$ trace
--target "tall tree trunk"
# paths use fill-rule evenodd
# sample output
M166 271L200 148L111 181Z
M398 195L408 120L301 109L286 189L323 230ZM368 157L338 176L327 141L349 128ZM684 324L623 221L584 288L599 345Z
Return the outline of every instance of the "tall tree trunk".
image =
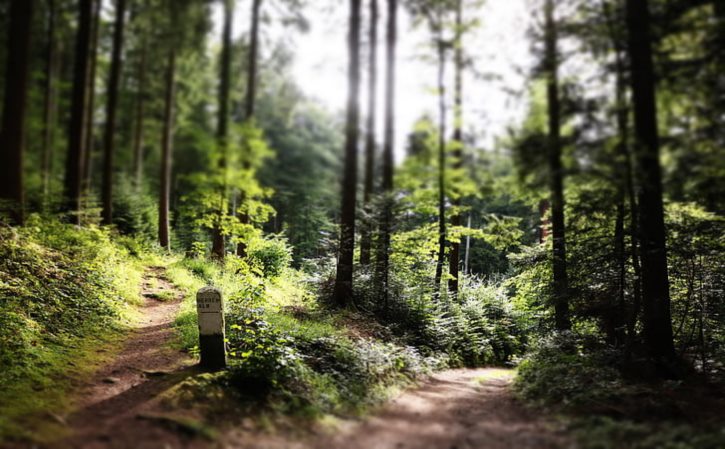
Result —
M462 168L463 148L463 48L463 0L457 0L456 13L455 71L454 102L454 131L453 135L454 145L452 153L452 168L458 170ZM460 254L460 241L450 242L449 267L449 273L451 277L448 283L448 288L453 297L457 297L459 286ZM460 214L461 198L457 197L452 200L453 212L451 219L451 226L458 229L461 225L461 218Z
M164 112L164 122L162 138L162 150L160 176L161 180L159 202L159 242L160 246L166 249L170 249L169 210L171 184L173 141L175 92L176 86L175 80L176 64L176 51L172 44L169 50L168 61L165 83L166 83L166 90Z
M630 145L630 107L627 100L626 59L627 45L624 32L618 31L620 24L624 23L624 0L615 0L613 12L609 3L604 3L604 14L608 17L612 47L615 52L616 88L616 115L619 138L617 157L617 169L621 177L618 184L619 194L618 214L626 215L623 209L628 209L629 215L629 224L626 232L630 239L630 249L628 255L625 247L621 256L619 271L620 293L620 304L624 301L623 295L626 288L626 259L630 258L634 274L632 285L633 300L627 313L623 313L626 327L626 350L629 354L636 337L636 326L641 306L641 272L639 254L638 212L634 189ZM626 309L626 305L619 308ZM626 247L625 242L621 243Z
M44 120L42 162L43 196L43 208L47 209L49 202L49 195L51 172L53 153L53 139L56 104L55 93L56 59L56 44L55 39L57 14L55 0L48 0L47 4L48 8L48 20L46 40L45 66L46 72L45 76L44 95L44 109L43 114Z
M389 257L391 240L394 163L396 82L397 18L398 5L397 0L387 0L386 61L385 88L385 113L384 138L382 160L382 187L384 196L380 224L380 228L376 262L376 278L381 288L383 307L387 311L389 300Z
M465 251L464 262L464 274L467 275L469 274L469 263L471 240L471 236L467 234L466 239ZM469 211L467 222L467 228L470 229L472 224L472 215Z
M438 184L438 251L434 282L434 297L438 298L440 294L440 289L443 269L445 262L445 255L447 235L446 222L446 194L445 190L446 184L446 134L447 130L446 115L447 114L445 100L446 91L445 86L445 77L446 51L441 29L439 29L437 41L438 53L438 86L439 108L439 137L438 154L439 169Z
M219 193L219 203L215 225L212 232L212 256L218 260L224 260L226 243L223 225L226 207L227 195L226 177L229 125L229 102L231 71L231 48L232 42L233 0L225 0L223 37L220 71L220 80L218 96L219 108L218 112L217 141L220 153L219 170L223 178Z
M13 0L10 6L10 25L8 31L8 45L2 127L0 143L0 212L7 215L13 223L22 224L24 219L23 155L25 144L25 135L32 28L32 19L34 4L33 0Z
M333 295L334 302L342 308L353 304L353 261L355 238L355 222L357 175L357 157L359 130L359 120L360 70L361 0L350 0L349 62L348 71L348 98L346 124L345 156L342 191L339 254L338 258L336 278Z
M636 177L639 189L639 215L642 251L641 256L642 267L643 321L644 339L651 356L665 363L673 361L675 356L671 318L661 173L659 158L659 138L657 124L655 81L650 29L650 14L647 0L627 0L627 22L629 34L629 53L631 61L631 82L633 98L636 138L635 155L637 163ZM661 374L667 374L663 365Z
M255 111L256 100L258 55L259 40L260 10L262 4L262 0L253 0L252 6L251 23L250 48L248 58L247 89L245 101L245 118L248 122L253 119Z
M364 265L369 265L371 260L372 239L371 224L369 217L372 197L374 188L374 174L376 143L377 90L377 51L378 29L378 0L370 0L369 58L368 74L368 111L365 148L365 163L363 207L366 212L364 221L361 226L360 263Z
M123 42L125 23L126 0L117 0L116 7L116 18L114 30L112 57L107 94L107 103L106 124L104 138L104 154L102 196L102 219L104 224L109 225L113 222L113 178L116 134L116 120L118 105L118 97L122 63Z
M140 191L143 179L144 147L145 94L146 88L147 52L148 52L146 35L141 37L141 53L139 58L138 73L138 88L136 102L136 112L133 145L133 162L134 182L136 190Z
M614 162L617 194L616 199L616 214L614 234L614 251L617 274L617 296L613 297L606 318L607 324L606 328L608 343L613 346L619 347L627 341L627 335L626 330L628 321L626 300L627 282L627 265L628 255L626 248L625 220L627 205L627 194L628 186L631 181L629 177L629 111L626 95L627 91L624 79L624 57L625 45L622 34L618 30L618 24L622 23L623 15L612 12L612 4L604 2L603 7L603 14L608 26L609 36L615 56L615 113L617 125L618 138L617 149ZM621 11L620 4L615 3L618 12Z
M252 6L250 46L248 58L247 89L245 103L245 119L248 123L252 123L254 117L256 101L258 53L259 41L259 17L262 0L253 0ZM242 258L247 257L247 243L241 240L237 245L237 255ZM248 212L244 211L240 217L240 223L247 225L250 223L250 217ZM250 154L245 154L243 159L244 169L250 169ZM241 194L240 205L244 202L246 196Z
M94 0L94 12L91 27L92 31L89 58L89 75L87 83L86 114L84 134L85 150L83 166L84 168L82 184L82 193L88 203L90 195L92 182L94 154L96 149L95 130L95 111L97 59L99 38L101 23L102 0Z
M91 36L91 26L94 2L90 0L79 0L79 18L75 49L74 75L71 114L69 129L69 148L66 163L66 169L64 186L65 210L69 215L70 220L80 225L80 217L82 193L82 179L84 171L84 158L86 150L84 136L87 115L86 114L89 72L88 68Z
M553 245L553 290L555 313L555 323L557 330L567 330L571 328L569 309L569 292L567 268L563 183L563 169L561 159L561 116L559 92L558 67L558 34L555 19L555 9L553 0L547 0L545 7L546 23L545 37L546 41L546 56L548 108L549 123L548 152L551 204L551 214Z

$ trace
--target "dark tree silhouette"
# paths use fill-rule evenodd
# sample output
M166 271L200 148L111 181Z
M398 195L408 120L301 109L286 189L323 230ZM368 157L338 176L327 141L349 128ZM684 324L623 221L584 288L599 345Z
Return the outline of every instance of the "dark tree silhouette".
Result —
M142 185L144 156L143 152L144 142L145 104L146 86L146 80L148 45L145 30L141 30L144 34L141 38L139 59L137 72L138 84L135 113L135 121L133 143L133 164L134 182L136 189L140 189Z
M353 262L355 238L355 222L357 175L357 157L359 130L360 57L361 0L350 0L349 42L348 91L345 137L345 155L342 192L340 228L340 238L336 277L333 295L334 302L339 306L344 307L352 305L353 297Z
M122 67L122 55L125 24L126 0L117 0L116 7L116 16L114 29L112 58L107 93L106 125L104 135L104 151L102 197L102 219L104 224L109 225L113 223L113 179L116 133L116 119L117 115L119 86Z
M2 127L0 142L0 211L8 215L12 222L22 224L24 219L23 155L25 144L26 113L28 93L28 84L34 0L13 0L10 6L10 25L8 29L8 45Z
M463 30L463 0L457 0L456 7L456 36L454 62L455 77L454 94L454 130L453 134L454 146L451 156L454 169L460 169L463 165L463 83L463 44L462 40ZM449 273L451 277L448 283L448 289L456 297L459 289L460 253L460 242L450 242ZM461 218L459 210L461 203L460 197L456 197L452 202L454 212L451 216L451 226L455 228L461 226Z
M370 223L367 218L370 214L370 202L372 198L374 187L374 176L376 145L377 91L377 55L378 23L379 17L377 0L370 0L369 56L368 69L368 112L365 141L365 159L364 186L363 207L366 213L366 219L361 227L360 260L361 265L369 265L371 260L372 238Z
M631 83L634 112L636 141L635 148L636 169L635 176L639 190L639 216L641 243L643 322L644 339L651 356L662 362L671 362L675 356L671 318L662 190L661 169L659 159L659 138L657 124L655 81L652 50L651 21L648 0L627 0L627 24L629 36L629 52L631 67Z
M54 145L53 138L55 126L56 108L56 92L55 88L56 78L57 54L56 31L57 9L55 0L48 0L47 5L48 10L45 58L45 70L43 112L44 127L43 131L42 164L43 190L43 199L44 207L47 207L49 200L49 193L53 154Z
M88 69L90 48L92 19L94 2L90 0L79 0L78 6L79 12L78 30L76 37L73 88L68 140L69 142L64 185L65 211L70 214L68 219L80 225L80 218L84 168L84 159L86 150L85 133L89 70Z
M101 16L102 6L100 0L94 0L94 11L91 26L91 46L89 54L89 74L87 82L87 98L84 136L85 148L83 167L82 194L88 202L91 189L93 170L94 153L96 152L95 123L96 75L98 63L98 51L99 37L101 25Z
M384 196L380 224L376 262L376 278L381 289L384 307L387 311L389 297L389 265L392 219L392 200L394 169L395 114L397 46L397 18L398 4L397 0L387 0L386 59L384 137L382 159L382 188Z
M250 45L248 57L247 89L245 101L245 120L251 123L254 118L257 89L257 74L259 38L260 12L262 0L253 0L252 4L251 25ZM240 241L237 245L237 256L244 258L247 254L247 247L246 242ZM240 220L242 224L249 224L250 220L249 214L246 211L241 214ZM248 158L243 157L243 162L247 169L249 166ZM244 194L240 200L244 202Z
M165 78L166 90L164 106L164 115L162 139L162 149L160 175L161 182L159 200L159 243L164 249L170 249L169 225L169 212L173 142L174 114L174 108L176 84L175 80L176 64L176 51L172 43L168 51L168 60Z
M440 293L442 275L445 262L445 254L447 243L446 200L446 166L447 162L446 151L446 143L447 123L446 119L447 109L445 100L446 92L445 76L447 45L444 39L442 13L440 13L439 20L435 26L438 56L438 89L439 111L439 126L438 159L439 166L438 181L438 250L436 267L434 281L434 296L438 297Z
M559 93L559 74L558 30L555 18L555 8L553 0L546 0L545 7L545 65L547 81L548 115L549 124L548 143L548 154L549 176L551 203L551 223L553 243L553 292L555 312L555 322L557 330L567 330L571 328L571 323L569 309L569 290L567 270L563 182L563 169L561 159L561 109Z
M223 36L220 70L220 80L218 96L219 107L218 111L217 142L220 151L219 168L221 173L225 172L227 165L228 137L229 133L229 105L231 70L232 21L234 4L233 0L225 0ZM225 237L222 222L227 199L226 190L228 186L224 185L220 187L218 208L215 226L212 231L212 256L219 260L223 260L225 256Z

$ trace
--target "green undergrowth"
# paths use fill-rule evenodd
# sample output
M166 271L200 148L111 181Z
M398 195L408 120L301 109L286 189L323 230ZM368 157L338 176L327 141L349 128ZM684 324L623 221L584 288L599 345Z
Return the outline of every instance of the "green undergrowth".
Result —
M262 270L229 257L224 266L201 259L183 259L171 265L167 272L171 281L186 292L186 299L176 322L180 346L193 354L197 352L198 335L194 294L201 286L212 285L221 289L224 294L229 368L221 373L201 375L189 380L178 389L179 398L186 398L196 403L199 396L218 397L217 407L233 402L233 407L255 412L258 416L318 418L328 414L344 415L359 414L386 399L395 389L407 385L445 363L442 358L422 356L418 350L393 339L382 339L375 336L384 333L370 316L363 316L350 311L332 311L319 304L304 273L285 267L280 270Z
M141 279L144 265L135 242L96 228L80 228L31 215L25 227L0 229L0 439L39 437L43 432L28 425L34 415L43 412L53 417L52 411L60 411L67 406L65 397L73 382L86 376L113 351L113 342L117 340L124 328L124 322L133 318L132 305L139 301Z
M583 449L720 449L725 447L725 415L723 411L725 396L721 385L713 385L701 378L678 381L644 382L633 377L638 366L625 369L622 365L623 355L603 344L595 338L571 333L566 333L541 340L520 365L515 385L518 396L533 406L561 414L570 422L573 432ZM639 370L647 369L645 364Z

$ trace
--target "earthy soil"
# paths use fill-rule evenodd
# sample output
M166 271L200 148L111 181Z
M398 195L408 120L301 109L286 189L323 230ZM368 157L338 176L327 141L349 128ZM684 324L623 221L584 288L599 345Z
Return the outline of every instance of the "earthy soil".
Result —
M288 436L257 435L255 439L245 432L230 433L223 442L224 448L253 449L334 449L549 449L574 448L573 444L566 437L561 427L526 409L513 398L511 391L513 371L496 369L476 369L472 370L452 370L439 373L418 388L404 393L366 419L355 421L344 421L335 426L311 435L298 435L296 442Z
M75 412L66 418L72 436L49 446L55 448L99 449L114 448L146 448L187 447L186 438L162 423L145 417L153 416L159 407L159 395L195 372L192 361L187 355L171 347L174 336L173 322L183 297L164 276L164 268L154 267L147 271L143 288L143 303L140 309L140 319L136 321L121 351L112 362L101 369L78 393L74 405Z

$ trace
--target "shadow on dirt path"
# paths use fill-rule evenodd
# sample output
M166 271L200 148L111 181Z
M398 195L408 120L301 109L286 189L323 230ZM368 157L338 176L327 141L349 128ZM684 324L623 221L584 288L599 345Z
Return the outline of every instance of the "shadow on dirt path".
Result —
M166 279L163 267L151 267L145 273L143 289L143 302L139 311L141 316L132 329L122 349L112 362L103 367L77 394L73 414L67 417L67 423L71 431L71 436L50 446L54 448L71 448L78 449L191 447L182 433L160 422L143 418L152 415L159 404L159 395L198 372L191 359L185 354L170 347L174 337L173 323L184 296Z
M361 420L343 422L340 427L328 434L309 436L296 442L277 437L260 435L254 438L242 433L230 434L224 444L227 448L250 449L424 449L562 449L575 447L561 430L552 422L526 409L514 399L511 390L514 371L495 369L476 369L472 370L451 370L436 374L419 388L404 393L368 418Z

